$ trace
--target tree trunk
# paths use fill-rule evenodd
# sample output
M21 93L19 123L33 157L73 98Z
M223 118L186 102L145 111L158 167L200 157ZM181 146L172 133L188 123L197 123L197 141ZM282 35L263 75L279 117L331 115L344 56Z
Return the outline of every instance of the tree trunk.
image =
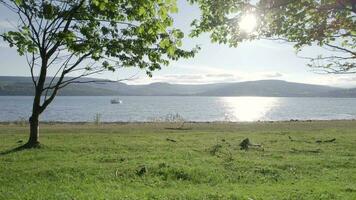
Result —
M36 88L36 91L33 103L32 112L32 114L30 118L29 117L30 130L30 134L28 142L23 146L26 148L32 148L39 147L39 118L41 111L40 111L41 91L43 87L44 86L40 87L42 86Z
M35 94L33 102L32 113L31 117L29 118L30 128L30 134L28 142L23 146L26 148L32 148L39 147L40 143L39 142L39 117L42 112L43 112L43 108L41 106L41 98L44 86L46 80L47 68L47 63L48 59L45 56L41 55L42 59L41 71L38 80L37 84L35 88Z
M30 128L30 134L29 139L26 145L24 146L31 148L39 146L39 116L37 115L33 115L29 118Z

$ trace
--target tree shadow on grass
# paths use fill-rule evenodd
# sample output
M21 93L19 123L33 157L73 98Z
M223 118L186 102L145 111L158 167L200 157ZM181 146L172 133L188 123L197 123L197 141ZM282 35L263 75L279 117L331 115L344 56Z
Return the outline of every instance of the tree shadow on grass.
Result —
M27 143L25 144L24 144L20 146L7 150L3 151L0 152L0 156L8 155L9 154L19 152L24 150L33 149L37 149L41 148L41 147L40 143L39 143L35 145L30 145Z

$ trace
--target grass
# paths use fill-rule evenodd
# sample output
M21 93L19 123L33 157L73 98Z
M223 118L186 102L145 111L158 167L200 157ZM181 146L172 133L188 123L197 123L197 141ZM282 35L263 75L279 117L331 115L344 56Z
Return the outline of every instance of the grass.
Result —
M99 124L42 124L41 129L41 141L44 146L39 149L26 150L0 155L0 199L120 199L244 199L248 200L267 199L351 199L356 199L356 121L319 121L315 122L237 123L187 123L184 130L174 130L175 125L160 123ZM0 152L14 148L27 140L27 126L18 124L0 124ZM257 148L246 151L240 150L239 143L247 137L254 143L263 145L263 149ZM324 143L316 143L317 140L326 140L336 138L336 142Z

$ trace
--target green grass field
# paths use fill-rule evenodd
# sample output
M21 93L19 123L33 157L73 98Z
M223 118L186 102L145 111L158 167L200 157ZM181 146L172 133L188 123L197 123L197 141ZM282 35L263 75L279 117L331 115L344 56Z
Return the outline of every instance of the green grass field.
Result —
M27 129L26 125L0 124L0 195L0 199L8 200L13 199L136 199L242 199L250 200L265 199L326 199L356 199L356 121L321 121L317 122L232 123L193 123L185 125L186 130L174 130L175 124L132 123L128 124L42 124L41 129L41 140L43 148L6 153L6 151L16 147L27 140ZM247 151L240 150L239 143L247 137L254 143L262 144L263 148L254 148ZM316 143L317 140L327 140L337 138L334 142Z

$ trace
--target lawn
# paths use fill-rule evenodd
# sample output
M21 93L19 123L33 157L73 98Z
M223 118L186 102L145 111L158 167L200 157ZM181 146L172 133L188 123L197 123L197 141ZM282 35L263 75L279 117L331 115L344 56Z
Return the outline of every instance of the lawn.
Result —
M131 199L244 199L248 200L269 199L344 199L356 200L356 121L317 121L313 122L283 122L235 123L188 123L180 130L173 129L178 125L161 123L83 124L42 124L40 132L42 148L12 152L7 151L24 143L27 138L27 126L22 124L0 124L0 188L0 199L8 200L13 199ZM239 143L247 137L252 143L261 144L262 148L255 147L248 150L240 150ZM316 142L334 139L330 142Z

